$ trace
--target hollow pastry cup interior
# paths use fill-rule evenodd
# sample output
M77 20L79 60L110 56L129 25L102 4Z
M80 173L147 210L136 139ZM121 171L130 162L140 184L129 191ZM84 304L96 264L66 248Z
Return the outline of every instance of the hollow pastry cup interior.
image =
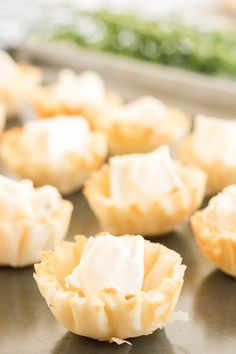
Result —
M2 134L0 148L2 160L7 169L18 177L32 180L35 186L41 186L47 184L54 185L62 194L69 194L75 191L81 187L88 176L102 164L106 158L107 152L107 144L105 136L101 133L97 132L93 134L91 146L87 153L82 156L78 156L73 153L69 153L60 159L52 162L46 154L40 154L40 151L32 150L29 145L28 149L22 147L22 143L21 143L23 128L14 128L7 131Z
M142 290L136 294L126 296L113 289L105 289L91 296L84 296L83 291L72 288L68 289L65 285L65 277L71 273L74 267L78 265L87 240L84 236L75 236L76 243L66 242L58 242L54 252L41 252L42 262L35 265L35 273L34 277L41 293L53 314L61 324L73 333L104 341L111 341L115 339L124 339L148 334L164 326L173 312L182 288L185 266L181 264L182 259L179 254L162 245L145 241L144 266L144 278Z
M63 200L58 202L58 206L54 212L48 217L43 220L31 219L20 219L14 222L0 222L0 265L16 267L21 267L31 265L40 260L39 252L43 250L49 250L54 248L55 241L63 239L66 235L69 225L73 208L71 202Z
M226 165L223 161L212 161L211 163L207 163L203 160L194 152L193 143L193 138L191 134L189 137L183 140L178 147L177 151L177 155L180 160L185 163L189 163L195 166L200 168L206 172L208 176L207 184L206 193L209 196L213 195L219 192L227 186L236 183L236 164L231 166Z
M83 191L88 201L91 208L94 212L104 229L116 235L121 235L127 232L131 234L141 234L149 237L162 235L171 231L180 223L194 212L201 204L205 194L206 174L199 169L191 166L182 166L176 162L181 177L186 187L186 194L181 191L177 190L159 197L159 199L148 203L136 203L125 206L120 206L114 203L110 196L109 179L109 173L110 169L109 165L104 165L100 170L96 172L87 180Z
M136 122L130 122L127 120L117 120L112 119L112 112L110 117L108 113L104 112L104 123L101 129L106 135L108 139L109 151L111 155L133 153L143 153L151 151L163 144L174 145L178 141L188 134L189 130L190 130L191 120L185 113L173 108L168 108L168 116L163 124L159 124L154 127L145 127ZM144 121L145 117L143 117Z
M192 228L195 236L196 241L200 249L204 256L224 272L232 276L236 277L236 230L229 232L226 228L225 232L221 232L215 227L209 226L206 219L204 214L204 210L198 211L192 216L191 221Z

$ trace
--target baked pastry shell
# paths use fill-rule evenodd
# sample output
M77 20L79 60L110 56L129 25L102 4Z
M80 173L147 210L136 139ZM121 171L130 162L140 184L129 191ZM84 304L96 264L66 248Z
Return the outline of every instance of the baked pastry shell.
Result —
M103 341L117 341L132 337L150 334L155 330L164 326L173 312L182 288L185 266L180 264L182 260L179 254L161 245L145 241L145 264L143 288L137 294L125 296L114 289L106 289L86 298L80 290L65 288L65 277L70 274L79 261L87 240L84 236L75 236L76 243L66 242L58 242L54 252L41 252L42 262L35 265L35 272L34 277L41 293L54 315L61 324L73 333Z
M118 94L111 92L107 92L104 103L100 105L90 104L81 103L76 106L71 106L60 100L54 97L54 93L55 85L51 83L51 85L44 87L38 89L33 96L32 101L32 105L34 110L39 118L52 118L58 115L69 115L67 116L79 115L85 117L88 121L91 127L95 129L99 128L99 124L98 121L102 118L104 107L117 106L121 105L122 99Z
M122 207L115 204L109 195L109 165L104 165L99 171L95 172L85 184L84 194L88 201L91 208L94 212L104 229L115 235L121 235L127 232L131 234L141 234L149 237L154 236L160 236L173 230L176 226L193 213L201 204L205 193L206 175L203 171L191 166L185 167L178 165L181 176L186 186L186 199L181 192L177 190L166 195L153 202L144 207L140 203L136 203Z
M193 144L193 138L191 134L188 138L184 139L185 140L179 144L177 151L178 158L185 163L189 163L196 166L200 168L206 172L208 176L206 192L207 195L210 196L218 193L227 186L236 183L236 164L232 166L228 166L221 161L214 161L210 163L207 163L194 153Z
M35 186L41 186L47 184L54 185L62 194L69 194L75 191L81 187L90 174L90 173L99 168L106 158L107 154L107 144L106 139L102 133L93 133L91 148L88 153L78 157L75 153L68 154L62 159L52 164L50 160L45 156L39 156L37 151L32 151L29 146L28 150L21 148L21 137L23 128L14 128L3 133L1 141L1 153L2 159L8 170L21 178L33 180Z
M174 108L168 108L168 124L159 124L155 127L145 127L135 122L131 122L123 120L119 121L111 118L108 113L107 119L104 119L104 124L101 130L104 131L108 139L110 153L113 155L119 154L136 153L143 153L151 151L164 144L172 145L187 135L190 129L191 121L187 115L181 111Z
M6 112L8 117L12 117L18 113L24 103L31 100L32 93L40 83L42 79L42 73L40 69L34 66L26 64L17 64L17 73L14 82L7 83L0 85L0 99L4 104L6 108Z
M55 241L63 239L66 235L69 225L73 208L71 202L63 200L58 203L58 207L49 218L44 220L30 219L21 219L14 222L0 222L0 265L16 267L21 267L34 264L40 260L39 251L53 249Z
M236 277L236 232L220 232L217 228L209 227L206 220L204 216L204 211L198 211L191 217L191 223L194 234L198 245L201 251L206 258L214 264L220 269L224 272L232 276Z

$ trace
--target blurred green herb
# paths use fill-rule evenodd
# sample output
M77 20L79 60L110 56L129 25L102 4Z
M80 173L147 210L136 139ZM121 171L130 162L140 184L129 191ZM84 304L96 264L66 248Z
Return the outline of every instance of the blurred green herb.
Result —
M97 12L86 14L76 14L73 21L69 24L59 25L55 25L52 29L50 33L51 38L59 40L68 40L76 43L81 46L137 58L152 62L175 66L203 73L236 77L236 31L231 30L219 31L206 31L190 27L182 24L178 21L155 21L147 20L129 15L105 12Z

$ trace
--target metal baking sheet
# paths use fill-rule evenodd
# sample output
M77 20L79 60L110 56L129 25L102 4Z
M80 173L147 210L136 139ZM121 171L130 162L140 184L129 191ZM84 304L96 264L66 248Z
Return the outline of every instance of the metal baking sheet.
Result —
M29 267L21 269L0 268L0 354L126 354L231 354L235 354L236 342L236 302L235 298L236 290L236 283L234 279L217 270L206 261L199 252L190 229L189 223L185 223L175 232L161 238L154 238L153 242L160 242L180 253L183 257L183 261L187 266L184 286L176 309L189 313L189 322L177 322L167 325L163 330L158 330L152 334L131 340L132 347L126 344L119 346L112 344L100 342L71 334L59 324L53 316L39 292L35 282L32 277L34 267ZM75 207L71 225L67 239L72 241L74 235L78 234L92 235L101 230L98 223L82 194L78 193L69 198L73 202Z
M201 113L228 118L236 118L236 80L233 80L205 75L177 68L164 66L126 57L118 56L111 54L83 49L69 43L43 42L29 41L16 51L15 53L19 59L28 60L46 67L50 67L59 68L68 66L77 71L86 70L94 70L102 75L108 86L122 93L123 97L128 100L131 100L145 94L153 95L160 98L170 105L176 106L181 108L192 114Z
M21 269L13 269L6 267L0 267L0 354L104 354L183 354L187 353L196 354L236 354L236 280L219 271L204 259L197 247L188 221L179 227L176 231L161 238L153 238L153 242L160 242L180 253L183 258L183 262L187 267L183 289L176 309L189 313L189 322L177 322L167 325L164 329L155 331L152 335L131 339L132 346L111 344L97 341L71 334L59 324L51 313L39 292L35 282L32 277L34 267L29 267ZM72 241L75 234L93 235L101 230L97 221L80 191L69 198L74 204L74 210L72 220L67 239ZM144 88L142 94L146 93Z

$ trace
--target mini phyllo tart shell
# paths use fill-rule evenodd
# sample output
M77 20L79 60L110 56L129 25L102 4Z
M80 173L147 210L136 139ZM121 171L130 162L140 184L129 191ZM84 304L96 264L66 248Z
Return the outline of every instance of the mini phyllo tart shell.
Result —
M224 188L229 185L236 183L236 165L227 165L222 162L224 161L217 161L207 162L202 159L194 152L193 143L193 138L191 134L188 138L184 139L185 140L179 144L177 152L178 157L182 162L192 164L200 168L206 172L208 176L207 182L206 193L209 197L219 192Z
M138 203L135 203L122 207L114 203L109 194L109 165L105 165L98 171L92 174L85 184L84 193L88 201L91 208L94 212L104 229L116 235L121 235L127 232L133 234L141 234L147 236L157 236L162 235L171 231L179 224L190 215L201 205L205 192L206 174L199 169L191 166L183 166L177 163L179 173L186 187L186 193L182 193L182 191L178 190L168 193L162 196L157 200L153 201L144 206Z
M87 119L89 123L91 128L96 128L100 126L99 122L102 118L103 112L106 107L115 106L121 105L122 99L118 94L109 91L106 95L106 99L103 105L99 106L92 104L80 103L76 106L72 106L68 105L64 102L54 98L54 86L53 84L46 87L42 87L37 90L33 96L32 101L32 105L34 110L39 118L53 118L59 115L73 116L76 115L82 116Z
M28 150L22 149L21 140L22 132L23 128L13 128L3 133L1 143L1 153L2 159L6 167L13 173L19 177L32 180L36 186L41 186L47 184L53 185L63 194L68 194L72 193L81 187L88 176L102 164L106 158L107 152L107 144L104 135L100 133L93 133L92 143L88 153L80 156L72 152L68 153L58 161L53 164L45 155L41 158L36 152L31 150L29 145Z
M44 220L28 219L27 218L9 222L0 222L0 265L16 267L22 267L34 264L34 263L39 261L39 251L53 249L54 245L57 240L62 240L66 235L69 225L73 208L72 204L68 201L61 199L58 204L57 208L50 217Z
M142 153L149 152L164 144L171 145L175 144L180 139L187 135L189 131L191 122L189 117L184 113L177 109L168 107L167 110L167 114L168 118L164 124L156 124L156 126L144 126L138 122L126 120L114 120L109 116L104 120L104 124L101 130L104 131L108 139L110 154L112 155L134 153Z
M87 240L84 236L76 236L75 243L61 241L57 243L54 252L46 251L41 253L42 262L35 265L35 279L41 293L50 309L59 322L73 333L103 341L114 341L120 344L124 339L149 334L165 325L173 312L182 288L185 266L181 264L182 259L179 254L161 245L145 241L144 250L144 279L141 291L135 294L126 296L119 292L114 288L102 290L91 296L85 296L81 291L67 287L65 279L79 263Z
M14 80L15 81L11 80L11 82L7 82L3 85L4 84L0 85L0 99L4 104L6 108L7 117L11 117L17 114L20 110L22 105L27 102L30 102L32 95L34 91L40 83L42 78L42 73L40 69L34 66L26 64L17 64L17 71Z
M214 264L220 269L224 272L232 276L236 277L236 230L234 231L228 232L227 229L223 232L213 227L208 224L204 214L204 210L200 210L202 211L198 211L192 216L191 221L192 228L198 245L201 251L206 258Z

